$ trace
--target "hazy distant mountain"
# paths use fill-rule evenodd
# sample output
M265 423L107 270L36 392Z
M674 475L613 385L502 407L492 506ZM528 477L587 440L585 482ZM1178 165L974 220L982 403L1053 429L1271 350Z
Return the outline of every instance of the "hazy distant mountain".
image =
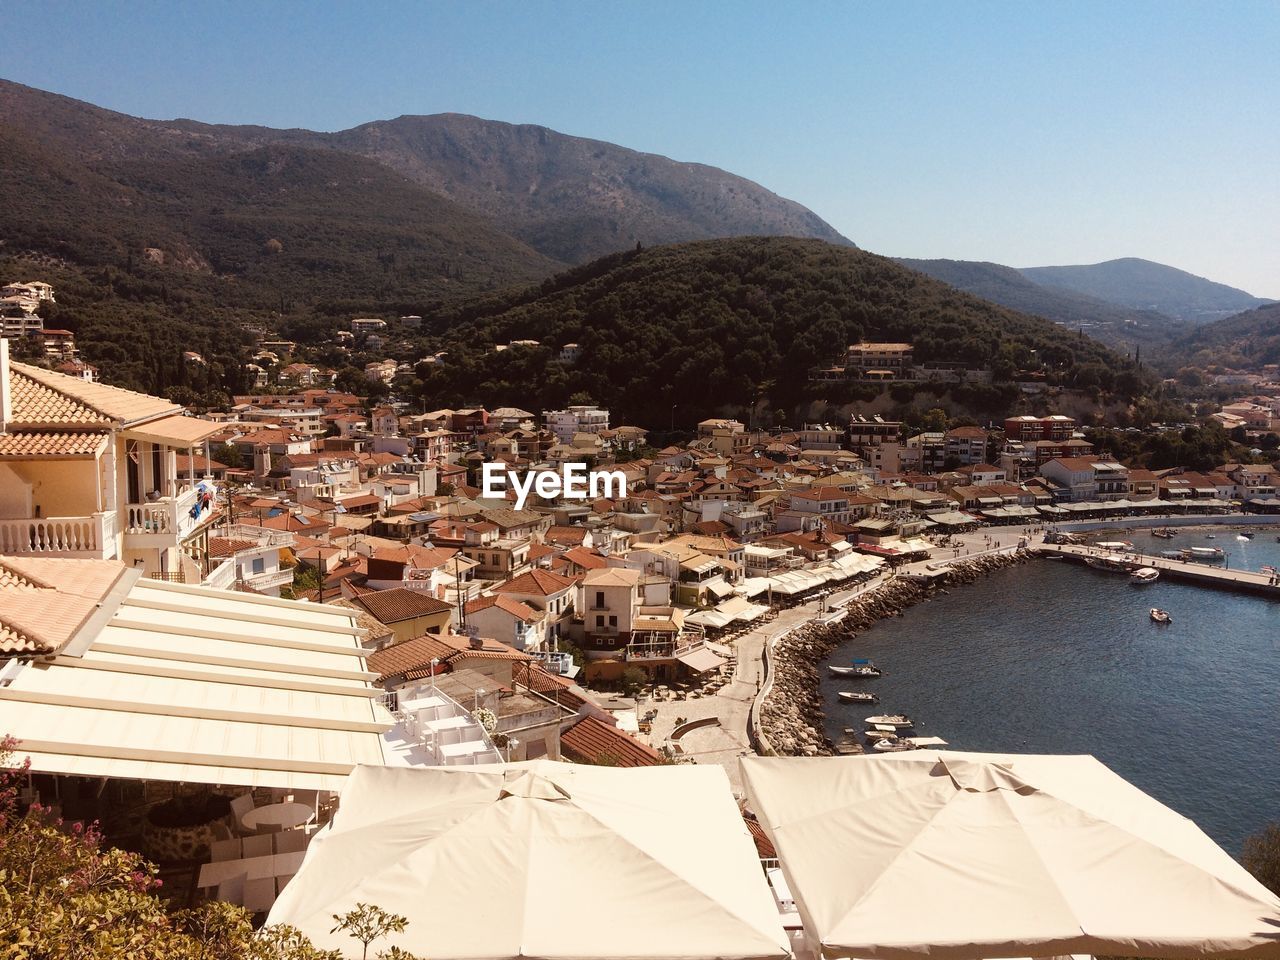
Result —
M1045 287L1029 279L1016 269L994 263L951 260L924 260L897 258L899 264L926 274L959 289L1013 309L1040 316L1085 333L1112 346L1128 348L1136 344L1157 344L1187 331L1191 325L1155 311L1123 307L1097 298L1060 288Z
M1138 258L1124 258L1091 265L1019 268L1024 276L1041 285L1086 295L1118 305L1141 310L1152 310L1197 324L1209 322L1273 302L1232 287L1202 278L1178 269Z
M93 163L167 159L177 155L233 152L270 145L332 150L372 160L490 222L492 226L557 261L575 263L634 246L739 235L785 235L852 244L808 209L741 177L710 166L681 162L599 141L564 135L541 126L508 124L461 115L406 116L330 133L248 126L209 125L190 120L160 121L143 120L0 80L0 125L26 131L46 145L58 145Z

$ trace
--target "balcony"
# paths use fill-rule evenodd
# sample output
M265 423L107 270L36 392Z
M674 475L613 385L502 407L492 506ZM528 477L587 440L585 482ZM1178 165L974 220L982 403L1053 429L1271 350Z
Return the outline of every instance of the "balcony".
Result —
M58 517L0 520L0 554L15 556L41 556L55 558L93 559L114 559L117 555L117 518L114 512L106 511L83 517Z
M162 548L174 546L183 541L212 516L214 511L202 511L198 517L192 517L192 510L197 502L199 494L193 487L174 497L165 497L145 503L130 503L126 505L124 534L127 539L127 546L134 548Z

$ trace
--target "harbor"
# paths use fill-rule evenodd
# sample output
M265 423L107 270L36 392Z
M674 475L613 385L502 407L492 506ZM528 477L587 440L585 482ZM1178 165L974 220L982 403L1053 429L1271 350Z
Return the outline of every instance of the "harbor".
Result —
M1121 569L1151 568L1158 571L1162 577L1180 580L1211 588L1253 593L1280 600L1280 585L1275 574L1251 570L1231 569L1193 560L1177 560L1167 557L1131 551L1116 551L1094 545L1056 544L1037 542L1033 548L1039 556L1057 557L1083 563L1093 559L1107 559Z

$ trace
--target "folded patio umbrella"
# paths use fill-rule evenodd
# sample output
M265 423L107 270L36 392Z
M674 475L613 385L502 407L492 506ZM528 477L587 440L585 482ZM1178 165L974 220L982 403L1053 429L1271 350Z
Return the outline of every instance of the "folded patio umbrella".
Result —
M748 801L773 842L808 936L824 957L907 958L927 956L944 960L1085 954L1161 957L1280 957L1280 901L1190 822L1087 756L1004 756L917 750L883 757L742 759Z
M363 901L409 918L407 930L374 945L376 950L394 945L432 960L455 958L774 958L788 955L788 940L722 767L685 765L621 770L534 760L523 764L466 768L356 767L341 795L339 809L330 827L315 836L302 866L273 907L267 922L292 924L321 946L359 956L359 946L342 934L330 934L333 918Z

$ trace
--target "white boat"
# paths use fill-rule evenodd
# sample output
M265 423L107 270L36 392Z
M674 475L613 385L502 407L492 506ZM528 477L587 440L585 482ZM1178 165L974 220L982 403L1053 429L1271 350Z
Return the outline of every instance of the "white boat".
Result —
M844 702L855 703L864 703L877 702L878 698L876 694L867 692L839 691L837 694L838 699Z
M1215 547L1190 547L1183 551L1184 558L1195 560L1210 561L1221 560L1225 558L1225 553L1221 548Z
M1134 548L1133 543L1129 541L1101 541L1094 544L1097 548L1118 552L1132 552Z
M1172 624L1171 616L1164 610L1157 608L1151 608L1149 613L1151 621L1161 624Z
M909 739L896 737L889 737L876 741L873 746L873 749L880 752L899 752L913 750L917 748L915 744Z
M913 726L913 721L906 714L898 714L894 715L878 715L867 717L866 720L867 724L890 726L896 728Z
M1133 571L1130 577L1130 583L1136 585L1142 585L1155 582L1160 576L1159 571L1153 568L1145 567Z
M841 667L830 664L828 668L831 675L837 677L847 677L855 675L855 668L851 667Z
M1127 573L1130 567L1130 561L1125 557L1115 554L1110 555L1086 557L1085 563L1092 568L1108 572Z

